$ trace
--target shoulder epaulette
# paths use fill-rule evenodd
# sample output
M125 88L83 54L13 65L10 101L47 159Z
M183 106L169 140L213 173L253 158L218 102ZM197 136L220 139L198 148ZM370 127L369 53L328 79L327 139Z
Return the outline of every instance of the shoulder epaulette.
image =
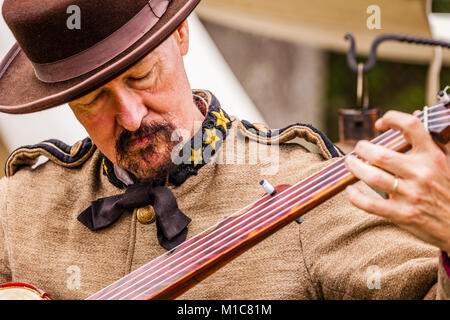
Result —
M54 139L44 141L35 145L24 146L17 149L11 153L6 162L5 169L5 174L8 178L13 175L24 166L33 166L37 161L40 156L44 156L53 162L67 168L74 168L83 164L94 152L96 148L91 139L89 137L79 141L72 146L70 146L58 140Z
M302 138L311 143L317 146L322 156L327 160L336 157L344 156L344 154L339 148L332 143L326 135L319 130L308 124L296 123L288 126L282 129L272 130L266 127L265 125L257 123L251 123L243 119L238 125L241 133L250 139L263 143L268 144L276 143L281 144L297 138Z

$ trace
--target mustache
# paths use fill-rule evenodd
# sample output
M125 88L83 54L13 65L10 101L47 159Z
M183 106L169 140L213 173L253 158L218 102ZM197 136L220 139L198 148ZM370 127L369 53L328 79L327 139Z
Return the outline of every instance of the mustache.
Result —
M162 135L161 139L162 138L166 139L170 139L171 133L175 130L172 124L168 122L159 122L153 121L149 123L142 124L140 128L136 131L132 132L127 130L121 133L116 143L116 150L117 154L122 155L126 154L130 141L137 139L142 139L149 135L154 135L157 140L156 134Z

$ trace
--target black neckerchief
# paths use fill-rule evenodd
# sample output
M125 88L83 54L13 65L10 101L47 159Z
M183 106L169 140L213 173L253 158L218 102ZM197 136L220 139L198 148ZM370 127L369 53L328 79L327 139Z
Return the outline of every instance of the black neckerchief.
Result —
M127 186L116 176L113 163L102 154L103 172L111 183L117 187L122 189L126 188L125 193L95 200L91 205L78 216L78 220L91 230L96 231L108 227L118 220L124 212L152 204L156 214L157 237L160 244L169 251L186 240L187 233L187 227L191 220L179 209L175 198L170 189L165 186L165 181L159 182L138 183ZM221 108L216 98L211 93L211 102L207 109L207 113L201 127L191 139L180 151L175 170L169 174L167 181L175 186L179 186L191 176L196 175L199 169L211 161L212 157L221 146L231 126L231 119Z
M166 181L175 186L180 186L190 177L197 174L198 170L211 161L212 156L219 150L228 134L232 121L228 114L222 109L219 102L214 95L210 93L211 97L211 101L201 127L191 139L180 151L179 158L180 164L176 165L175 170L171 173ZM113 185L120 189L124 189L128 186L120 180L116 175L114 169L114 164L101 153L103 173Z

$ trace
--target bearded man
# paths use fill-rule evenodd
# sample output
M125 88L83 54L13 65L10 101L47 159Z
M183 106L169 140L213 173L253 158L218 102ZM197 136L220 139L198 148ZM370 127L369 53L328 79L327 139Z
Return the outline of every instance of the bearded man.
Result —
M275 185L294 184L339 159L343 154L318 129L298 123L277 131L228 115L210 91L191 90L182 59L189 49L189 32L186 20L199 0L112 0L97 2L85 0L25 2L16 0L5 0L2 13L18 42L0 64L0 111L10 113L31 113L67 103L90 136L70 147L55 139L15 150L6 162L6 177L0 181L0 282L25 282L46 290L56 299L84 299L256 200L262 192L258 182L265 178ZM450 298L450 268L446 252L450 252L450 167L449 145L437 145L417 117L391 110L377 124L378 130L399 129L413 148L407 156L368 142L358 143L354 152L366 161L347 156L346 167L362 181L308 212L302 221L293 222L252 248L182 295L186 299L444 299ZM67 7L77 5L82 15L81 30L67 28ZM311 152L293 139L302 138L316 145L318 152ZM366 185L390 194L389 199L384 199ZM276 173L266 170L275 156L277 161ZM45 164L32 166L41 155L50 159Z

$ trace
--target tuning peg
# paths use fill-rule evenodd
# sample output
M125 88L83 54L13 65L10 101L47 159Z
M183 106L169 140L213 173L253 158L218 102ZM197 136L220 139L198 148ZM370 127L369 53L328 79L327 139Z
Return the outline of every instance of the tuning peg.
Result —
M272 196L274 196L276 194L276 190L275 189L268 181L264 179L265 180L260 181L260 184L266 192L267 193Z
M434 140L438 142L443 144L447 144L450 140L450 127L448 124L448 118L450 115L450 109L449 111L450 103L450 97L447 92L450 86L446 86L445 89L439 92L438 97L440 104L435 107L433 113L440 115L434 119L433 128L429 130ZM430 114L425 109L424 116L424 124L426 128L428 124L428 117Z
M444 105L449 103L450 102L450 98L447 92L447 91L450 87L450 86L446 86L444 89L444 90L439 91L437 98L438 98L439 102L443 103Z

